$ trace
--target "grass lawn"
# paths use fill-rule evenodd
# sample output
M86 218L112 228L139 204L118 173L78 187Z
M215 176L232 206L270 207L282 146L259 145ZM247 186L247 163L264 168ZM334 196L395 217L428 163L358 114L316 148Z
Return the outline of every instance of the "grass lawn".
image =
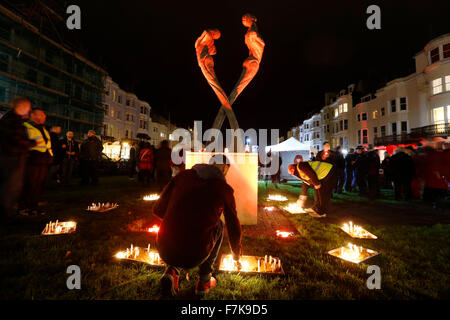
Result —
M282 277L217 274L218 286L203 299L409 299L450 298L450 231L448 203L441 204L441 209L435 210L419 201L405 202L393 201L391 192L385 190L383 199L372 203L353 194L338 195L332 200L333 210L326 219L314 219L306 215L288 215L302 236L293 240L284 241L265 236L251 237L243 235L243 253L253 255L270 255L280 257L286 274ZM47 217L22 217L5 226L0 226L0 263L1 283L0 299L160 299L159 284L162 271L145 265L116 261L112 256L119 250L133 245L144 246L155 243L154 236L147 233L131 231L131 227L152 225L151 203L142 202L142 196L152 190L144 190L127 177L103 177L98 187L69 187L49 189L45 196ZM350 242L379 251L380 255L357 265L326 255L325 252ZM339 224L350 219L361 224L380 238L376 240L355 240L339 230ZM77 231L71 235L40 236L47 221L77 220ZM194 299L197 269L182 272L179 299ZM66 268L73 264L81 266L81 290L68 290L66 286L67 277ZM367 265L379 265L381 272L381 290L367 290ZM106 213L93 214L83 211L89 203L106 201L119 203L119 208ZM279 191L294 201L300 191L298 183L284 184ZM264 206L268 191L264 183L259 184L259 203ZM230 252L226 239L221 251ZM273 186L269 184L270 192L274 192Z

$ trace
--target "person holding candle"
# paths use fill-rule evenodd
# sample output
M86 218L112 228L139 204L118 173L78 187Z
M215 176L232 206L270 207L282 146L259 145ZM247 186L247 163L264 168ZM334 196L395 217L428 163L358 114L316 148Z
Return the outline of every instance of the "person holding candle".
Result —
M189 269L199 266L199 279L196 286L196 294L203 294L216 285L216 280L212 276L213 266L217 258L222 243L224 226L220 218L223 212L225 220L233 259L239 264L241 253L241 226L237 215L235 200L232 187L226 183L225 177L230 167L230 161L223 155L214 155L208 164L197 164L190 169L181 172L173 178L163 190L160 197L153 207L153 213L162 220L158 234L156 243L160 256L168 265L161 280L162 289L164 294L173 296L179 291L178 284L180 269Z

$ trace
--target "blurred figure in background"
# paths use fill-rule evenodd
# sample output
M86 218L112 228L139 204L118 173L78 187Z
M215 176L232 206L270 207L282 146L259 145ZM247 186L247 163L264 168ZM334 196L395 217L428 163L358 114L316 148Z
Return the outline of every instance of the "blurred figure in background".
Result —
M315 161L316 159L314 152L311 152L310 159L308 160L312 161Z
M391 189L392 187L392 169L390 163L391 158L389 152L385 151L387 152L384 152L384 159L381 164L381 167L383 171L383 178L384 176L383 183L383 188L387 189Z
M79 147L77 142L73 140L74 133L72 131L68 131L65 138L61 139L61 147L63 151L62 162L62 184L67 185L71 183L72 174L79 154Z
M27 156L30 148L36 145L36 141L29 139L26 128L23 124L28 117L31 109L31 105L30 101L22 97L17 97L12 102L12 109L5 113L0 120L0 220L13 217L18 213L17 202L22 190Z
M57 184L61 182L61 178L60 180L63 153L63 149L61 148L60 137L62 130L61 126L52 126L50 130L50 135L53 154L53 161L49 168L47 183L48 185L56 177Z
M139 168L140 180L144 186L146 186L150 185L150 181L153 173L154 167L154 155L150 143L146 142L141 149L139 156Z
M335 191L335 193L340 194L343 192L343 188L345 183L345 160L343 155L341 146L337 146L334 155L334 159L336 174L337 181Z
M369 191L368 195L371 200L376 199L379 195L379 178L380 160L377 149L375 149L370 146L369 149L371 150L367 154L367 167L368 165L367 178Z
M412 195L411 188L411 182L415 174L415 170L414 163L412 157L407 154L405 148L397 148L394 155L391 157L390 164L392 170L394 187L395 199L399 200L404 197L406 201L407 200L411 199Z
M161 191L170 180L172 175L171 162L171 149L169 148L169 144L168 140L164 140L160 142L160 147L156 150L155 159L155 179L160 191Z
M131 146L129 154L129 178L132 179L134 178L134 174L136 173L136 167L138 155L137 151L137 147L135 143L134 142Z
M336 165L336 153L330 150L330 145L328 141L325 141L323 144L323 150L319 151L316 156L315 160L318 161L326 162L331 164Z
M96 137L96 132L93 130L89 130L88 134L88 138L82 143L80 150L80 156L82 171L82 184L89 184L90 182L94 185L98 185L98 164L100 159L101 159L103 148L101 141Z
M345 160L345 191L348 192L352 192L353 186L354 174L354 165L356 158L353 147L352 149L351 147L350 150L348 154L346 155Z
M23 209L19 213L26 216L30 215L45 214L42 210L38 209L38 204L45 184L47 180L49 166L53 160L53 154L50 134L45 128L46 115L42 109L33 109L30 114L30 121L23 123L27 130L29 139L34 140L37 144L30 148L29 155L26 166L24 187L21 199L21 206Z
M360 146L356 147L357 152L354 164L355 172L356 183L358 187L360 196L367 196L367 178L368 166L367 157L364 151L364 147Z

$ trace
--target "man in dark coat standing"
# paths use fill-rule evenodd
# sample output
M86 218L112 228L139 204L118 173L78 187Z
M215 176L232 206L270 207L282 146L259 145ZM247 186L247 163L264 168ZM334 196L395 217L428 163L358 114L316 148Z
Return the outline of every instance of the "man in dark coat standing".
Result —
M172 176L171 161L172 150L169 147L169 142L166 140L161 141L159 149L156 150L155 159L155 175L156 183L161 191L169 182Z
M100 140L96 136L95 130L89 130L88 134L88 138L82 143L80 153L80 159L82 163L82 184L89 184L90 182L94 185L98 185L98 164L100 159L101 159L103 147Z
M356 159L355 157L354 150L352 147L347 155L346 154L345 161L345 191L348 192L352 192L354 175L353 176L354 170L354 164Z
M406 200L412 199L411 182L415 174L415 166L412 157L407 154L404 148L398 148L395 153L391 158L390 165L392 169L394 187L395 199L397 200L401 200L403 194Z
M334 161L335 165L337 182L336 184L336 188L335 192L340 195L343 191L343 189L345 181L345 160L343 155L341 146L338 146L334 154Z
M12 217L17 214L17 201L22 191L26 161L28 153L30 147L34 146L36 142L28 138L27 130L23 125L24 121L28 118L31 107L30 101L21 97L17 97L12 102L12 109L3 115L0 121L0 220L5 220L5 218Z
M238 267L241 254L241 228L237 214L233 188L227 184L225 178L230 166L229 161L224 155L217 155L210 159L210 164L197 164L190 169L182 171L171 180L162 192L160 197L153 207L153 213L162 219L157 238L157 247L161 257L168 265L161 280L161 285L165 295L174 295L179 291L178 282L181 268L189 269L199 266L199 278L195 290L197 294L204 294L216 285L216 280L212 275L213 267L218 256L223 239L224 227L220 218L223 212L225 220L232 256Z
M364 147L360 146L356 147L357 152L356 157L354 165L356 178L356 182L358 186L360 196L366 196L367 194L367 179L368 165L367 156L365 152L364 151Z
M51 183L49 182L56 177L57 182L60 183L60 175L62 163L63 151L61 147L60 139L60 135L62 131L61 126L52 126L50 130L50 134L53 154L53 161L49 168L48 177L47 183Z
M61 147L63 151L62 162L62 184L67 185L71 183L72 173L76 163L76 161L79 155L79 147L77 141L73 140L74 134L72 131L68 131L65 138L61 139L60 144L61 142Z

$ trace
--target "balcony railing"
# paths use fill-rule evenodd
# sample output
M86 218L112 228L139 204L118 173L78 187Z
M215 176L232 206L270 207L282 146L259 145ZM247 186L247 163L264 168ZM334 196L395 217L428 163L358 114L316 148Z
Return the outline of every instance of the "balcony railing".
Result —
M417 128L412 128L410 133L403 133L399 135L393 135L381 137L375 137L374 142L376 146L382 145L403 144L414 143L418 142L423 138L429 138L443 136L441 137L450 136L450 123L444 123L440 124L431 125Z

